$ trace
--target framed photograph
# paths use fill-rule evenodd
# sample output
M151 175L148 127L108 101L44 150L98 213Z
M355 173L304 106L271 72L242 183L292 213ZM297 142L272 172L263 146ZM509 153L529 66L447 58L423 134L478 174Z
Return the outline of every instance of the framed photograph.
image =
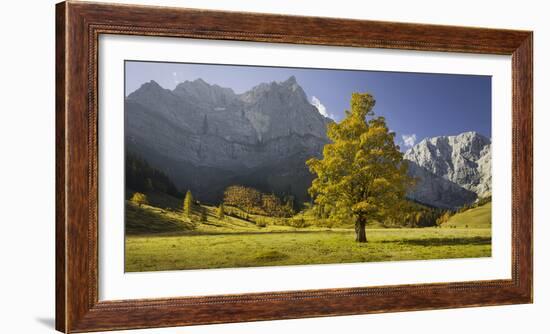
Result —
M524 31L445 26L77 2L67 1L56 6L56 328L64 333L388 312L527 303L532 303L532 138L532 32Z

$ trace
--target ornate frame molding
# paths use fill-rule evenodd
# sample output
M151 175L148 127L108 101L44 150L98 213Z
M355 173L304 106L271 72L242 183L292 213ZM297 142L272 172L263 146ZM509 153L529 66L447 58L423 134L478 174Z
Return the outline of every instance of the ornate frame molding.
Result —
M310 317L526 303L532 303L532 230L533 144L532 140L533 44L532 32L522 31L305 17L174 8L119 5L67 1L56 5L56 293L56 329L65 332L91 331ZM114 301L98 301L97 213L98 209L97 158L98 148L97 101L98 39L101 34L133 35L341 46L512 55L513 160L512 165L512 279L499 280L297 291L197 297Z

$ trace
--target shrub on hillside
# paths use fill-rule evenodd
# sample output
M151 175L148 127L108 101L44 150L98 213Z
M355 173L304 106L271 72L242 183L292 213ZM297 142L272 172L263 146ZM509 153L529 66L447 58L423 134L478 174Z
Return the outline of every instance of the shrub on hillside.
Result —
M225 217L225 211L223 203L221 203L218 208L217 211L217 215L219 220L223 220Z
M289 220L289 225L296 228L303 228L309 226L309 225L303 217L294 217L290 219Z
M133 194L131 198L131 202L132 202L140 206L140 207L145 204L148 204L148 200L146 195L142 193L137 192Z
M194 208L194 202L192 193L188 190L186 193L184 200L183 209L184 213L186 217L190 218L193 212Z
M447 222L452 216L451 212L447 211L445 213L438 218L436 222L438 227L439 226L440 226Z
M267 226L267 222L264 219L260 218L256 218L255 221L256 226L261 227L265 227Z
M285 204L279 197L274 194L265 194L253 188L236 185L225 188L223 203L227 205L236 207L248 213L276 217L289 217L294 214L293 205L293 198L291 197L286 198Z

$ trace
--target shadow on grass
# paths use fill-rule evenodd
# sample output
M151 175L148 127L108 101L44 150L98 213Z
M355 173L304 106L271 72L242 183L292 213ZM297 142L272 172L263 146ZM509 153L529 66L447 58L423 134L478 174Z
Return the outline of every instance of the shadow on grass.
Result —
M444 246L467 245L486 245L491 244L491 237L478 237L470 237L448 238L434 238L414 239L394 240L390 240L382 241L382 243L399 243L418 246Z
M270 251L258 253L257 254L255 258L256 260L268 262L275 261L283 260L289 258L289 255L286 254L278 251L272 250Z
M188 231L194 229L193 224L189 223L170 217L163 215L158 212L127 203L125 217L125 227L127 235L139 235L155 233L171 233Z

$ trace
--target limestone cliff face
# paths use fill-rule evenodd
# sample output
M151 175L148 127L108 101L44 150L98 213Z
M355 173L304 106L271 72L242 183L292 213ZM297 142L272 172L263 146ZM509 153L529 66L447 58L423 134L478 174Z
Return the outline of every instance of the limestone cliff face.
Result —
M409 174L418 178L418 184L409 196L418 201L440 207L458 207L472 202L481 197L489 196L491 192L491 140L475 132L466 132L455 136L443 136L425 139L406 152L404 158L409 161Z
M168 173L181 188L193 190L206 201L216 200L225 186L236 183L253 185L266 191L293 193L300 201L306 198L308 183L311 179L304 162L312 156L318 156L327 142L326 127L330 120L321 115L308 101L306 95L293 76L283 82L263 83L242 94L235 94L231 89L209 84L200 79L181 83L173 90L164 89L154 81L144 84L125 99L125 136L128 149L140 154L154 165Z

